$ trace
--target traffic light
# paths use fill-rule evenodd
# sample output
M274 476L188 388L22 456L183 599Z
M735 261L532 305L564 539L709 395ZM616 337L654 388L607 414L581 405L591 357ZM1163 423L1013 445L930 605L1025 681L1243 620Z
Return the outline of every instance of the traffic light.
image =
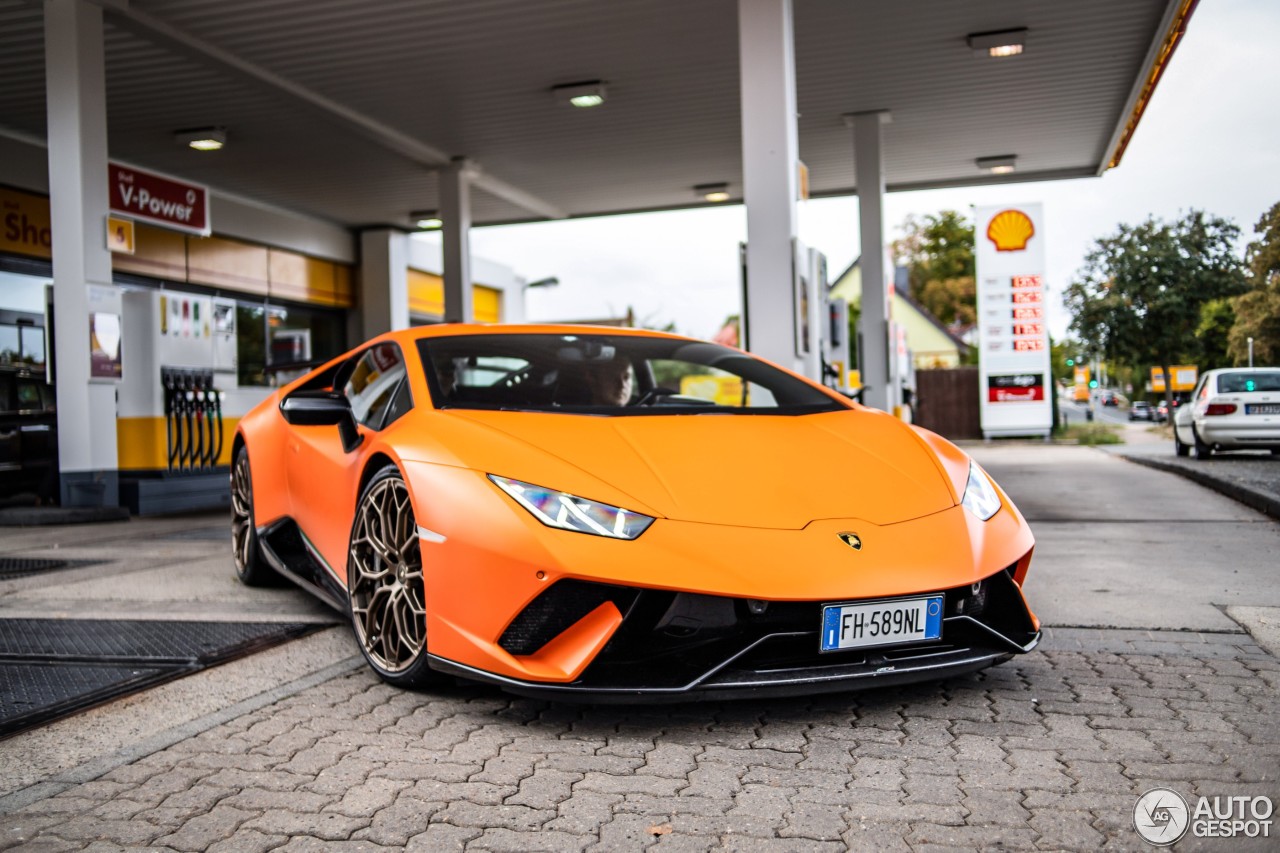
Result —
M1097 388L1099 383L1097 379L1091 379L1089 382L1089 387L1092 389Z
M1069 367L1073 367L1075 364L1075 359L1071 358L1067 358L1066 361L1066 365Z

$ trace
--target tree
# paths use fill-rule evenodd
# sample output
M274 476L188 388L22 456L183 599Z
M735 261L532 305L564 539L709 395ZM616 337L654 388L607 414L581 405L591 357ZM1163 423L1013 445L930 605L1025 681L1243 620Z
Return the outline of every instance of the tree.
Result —
M1195 360L1201 371L1230 364L1231 360L1228 351L1229 334L1237 321L1232 298L1221 298L1208 301L1202 306L1200 321L1195 333L1200 348Z
M937 214L927 214L922 218L908 216L901 226L904 236L891 243L895 263L908 267L909 295L945 324L972 324L976 319L976 301L974 251L974 227L964 216L953 210L944 210Z
M1246 262L1252 290L1233 300L1235 321L1228 336L1227 351L1237 365L1246 363L1248 355L1248 339L1252 336L1255 363L1268 364L1280 364L1280 202L1261 217L1254 230L1262 237L1251 243L1246 252Z
M1240 230L1231 222L1193 210L1170 224L1151 217L1139 225L1121 225L1115 234L1097 240L1075 282L1066 289L1064 300L1073 317L1071 328L1093 351L1109 359L1137 366L1149 364L1161 367L1165 375L1166 401L1173 405L1169 367L1196 350L1195 333L1200 324L1203 306L1209 301L1240 294L1246 286L1242 265L1232 250Z

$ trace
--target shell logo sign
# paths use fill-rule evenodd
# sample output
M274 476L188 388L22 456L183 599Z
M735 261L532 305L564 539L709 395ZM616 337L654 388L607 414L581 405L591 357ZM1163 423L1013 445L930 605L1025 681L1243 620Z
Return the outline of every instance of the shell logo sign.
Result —
M1008 209L999 213L991 219L986 234L999 252L1025 250L1028 242L1035 233L1035 228L1029 216L1020 210Z

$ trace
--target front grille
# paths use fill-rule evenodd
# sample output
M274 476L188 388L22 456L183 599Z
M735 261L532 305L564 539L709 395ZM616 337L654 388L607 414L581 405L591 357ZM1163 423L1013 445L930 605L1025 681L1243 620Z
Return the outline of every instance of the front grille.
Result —
M944 659L967 656L972 648L1005 653L1031 641L1035 632L1012 577L1013 566L978 583L940 591L945 595L943 637L940 641L821 653L819 631L823 605L835 602L769 602L763 609L746 599L640 589L620 628L578 681L581 686L609 688L640 684L651 687L678 689L697 682L752 681L828 672L922 664L929 658Z
M519 656L534 654L547 643L605 602L612 601L622 614L626 614L637 595L637 589L575 580L562 580L557 582L527 605L508 626L499 639L499 645L510 654Z

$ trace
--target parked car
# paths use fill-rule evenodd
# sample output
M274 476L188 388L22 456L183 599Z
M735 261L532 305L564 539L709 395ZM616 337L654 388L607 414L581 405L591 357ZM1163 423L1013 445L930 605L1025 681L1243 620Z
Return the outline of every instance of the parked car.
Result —
M1157 423L1166 423L1169 419L1169 406L1165 401L1161 400L1153 404L1153 420ZM1172 403L1175 413L1181 404L1180 399L1174 398Z
M21 366L0 366L0 497L8 498L21 493L34 493L44 499L54 498L57 480L57 442L54 388L46 380L42 370Z
M1192 401L1180 408L1174 420L1175 452L1184 457L1194 450L1197 459L1206 459L1219 450L1269 449L1272 454L1280 455L1280 367L1270 368L1232 368L1211 370L1202 375L1192 395Z
M1139 420L1154 421L1154 409L1149 402L1143 400L1139 400L1132 403L1128 416L1128 421L1135 421Z
M234 561L241 581L255 585L283 575L310 589L349 618L367 663L392 685L416 688L453 675L489 683L518 694L621 702L825 692L941 678L982 668L1035 648L1041 631L1020 589L1032 558L1034 536L1009 499L962 449L733 348L656 332L571 326L440 326L384 334L277 391L238 422L231 484ZM735 378L742 391L725 399L701 382L709 374ZM710 466L711 457L743 463Z

